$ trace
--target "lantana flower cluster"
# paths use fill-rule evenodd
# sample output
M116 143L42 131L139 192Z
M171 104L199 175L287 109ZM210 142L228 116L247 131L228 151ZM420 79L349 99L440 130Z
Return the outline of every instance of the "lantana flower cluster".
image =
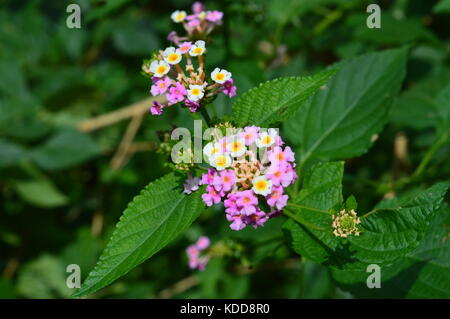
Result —
M152 78L152 84L150 92L153 96L165 95L167 101L163 103L154 100L150 110L153 115L161 115L165 107L178 103L182 103L192 112L196 112L200 107L205 106L220 92L230 97L236 96L236 87L233 81L231 72L217 67L208 75L204 68L204 57L206 53L206 44L205 40L189 41L194 21L198 22L197 28L198 32L206 32L206 27L211 23L218 23L222 18L222 13L217 11L203 11L203 4L198 3L194 5L194 13L188 17L184 11L177 11L172 14L172 19L176 22L182 22L189 32L188 37L182 38L175 35L169 37L175 46L170 46L153 55L152 59L145 61L142 68L145 73Z
M210 241L208 237L204 236L201 236L196 243L187 247L186 252L188 259L188 264L191 269L197 269L201 271L204 270L209 260L209 256L204 253L210 245Z
M212 167L201 177L201 184L206 185L206 193L202 194L202 198L205 204L209 206L223 202L227 219L230 223L230 228L234 230L240 230L250 225L256 228L264 225L268 219L279 215L286 204L289 197L285 192L285 188L294 183L297 178L295 167L295 155L289 146L284 146L284 142L275 129L269 129L265 131L255 126L248 126L238 133L221 138L206 145L203 150L205 159Z
M217 26L222 24L223 12L215 10L211 11L206 11L203 3L199 2L195 2L192 7L192 13L188 15L185 11L181 10L176 10L171 14L171 18L173 22L182 24L188 35L184 38L180 38L174 30L168 35L168 40L178 44L177 42L192 38L192 36L199 35L203 36L208 34Z

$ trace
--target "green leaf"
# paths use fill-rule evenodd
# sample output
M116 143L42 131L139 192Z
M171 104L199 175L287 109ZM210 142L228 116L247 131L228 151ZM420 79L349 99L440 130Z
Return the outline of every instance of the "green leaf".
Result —
M382 278L381 289L368 289L366 285L367 276L370 274L364 270L345 270L333 269L333 276L338 282L342 288L351 292L355 297L366 298L450 298L450 241L448 239L450 220L450 209L448 205L444 205L439 211L431 223L422 241L415 251L391 265L386 265L381 268L381 274Z
M450 13L450 0L442 0L434 6L432 10L433 12L438 13Z
M400 202L399 206L395 208L386 208L376 209L361 218L362 222L361 227L363 233L359 236L353 236L348 239L354 251L354 257L360 261L367 263L374 263L383 264L391 262L412 252L419 244L430 222L438 210L450 184L450 182L441 182L433 186L411 199Z
M79 297L90 294L109 284L149 258L160 250L191 225L198 216L203 207L199 191L187 196L177 189L180 181L175 175L171 173L148 185L139 196L135 197L123 214L107 246L94 269L89 275L79 291L75 293L73 297Z
M18 277L17 288L20 295L27 298L37 298L41 299L58 298L65 298L69 297L71 291L66 284L66 275L64 263L58 258L54 256L45 254L34 260L26 264L21 270Z
M436 109L437 117L437 122L436 124L438 132L445 132L449 130L450 126L450 83L440 91L437 96L435 100Z
M375 136L382 128L387 120L392 100L398 92L405 75L406 49L396 49L368 54L346 60L339 65L339 70L335 77L327 84L325 89L321 90L287 121L285 127L285 134L293 144L300 145L299 152L303 163L312 158L328 160L341 159L360 155L366 152L373 142Z
M233 117L238 127L242 127L246 125L255 125L263 127L270 127L270 124L286 120L291 115L304 104L306 100L310 97L333 76L336 70L332 69L307 77L287 77L265 82L254 88L244 93L232 106L233 113Z
M339 243L338 239L332 235L332 208L339 206L342 202L342 190L343 162L331 162L329 163L318 163L306 172L302 189L297 197L288 202L288 210L293 212L295 217L301 222L297 222L293 219L288 220L283 227L290 239L293 250L299 254L313 261L320 263L327 261L332 257L334 249L338 247Z
M0 168L12 165L17 164L18 161L24 157L25 153L25 152L21 146L17 144L10 142L6 140L0 139Z
M429 76L401 94L394 104L390 120L392 123L401 128L407 127L419 130L424 128L435 127L441 123L445 109L449 110L449 101L444 99L448 91L448 80L450 76L450 70L445 69Z
M30 157L41 167L48 170L57 170L62 169L79 164L99 154L100 150L98 146L95 142L89 135L73 130L62 130L42 145L36 148L30 152Z
M301 255L316 262L329 264L333 267L360 269L369 263L389 264L410 253L418 246L430 221L438 209L449 186L450 182L439 183L409 200L400 201L398 208L378 208L361 217L361 236L351 236L346 240L335 237L332 233L332 209L337 210L342 204L342 163L327 163L316 165L306 172L303 188L298 197L288 204L286 215L292 219L287 221L284 227L290 237L293 249Z
M38 179L34 180L26 181L21 181L13 182L12 185L22 199L31 204L37 206L45 208L52 208L62 206L68 203L68 198L63 194L49 181L45 179Z

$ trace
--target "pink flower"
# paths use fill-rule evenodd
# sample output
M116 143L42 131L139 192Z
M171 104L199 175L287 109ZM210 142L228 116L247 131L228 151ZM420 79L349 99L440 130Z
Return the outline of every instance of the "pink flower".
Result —
M241 137L244 138L246 146L251 144L254 143L258 136L259 128L260 127L253 126L249 126L244 128L244 132L241 133Z
M226 95L230 97L236 96L237 88L234 84L233 80L231 79L226 81L225 81L222 86L222 92Z
M216 191L215 188L209 185L206 189L207 193L202 194L202 198L204 202L207 206L212 206L213 204L217 204L221 201L221 197L225 196L224 195L224 194L221 190L221 192Z
M246 216L245 219L246 224L251 225L255 228L262 227L269 218L269 216L264 212L262 211L258 211L253 214L249 216Z
M228 221L233 222L230 224L230 228L237 231L242 229L246 227L246 225L243 220L243 216L239 214L227 214L226 217Z
M290 147L286 147L283 152L282 147L276 146L268 153L268 158L271 163L272 166L276 165L280 165L283 163L291 162L295 161L294 153L292 151Z
M194 101L190 101L189 99L186 99L185 102L186 107L188 107L191 113L192 112L196 112L200 106L200 104L199 103Z
M196 19L190 21L188 21L187 26L191 28L194 28L200 25L200 20Z
M288 199L288 195L283 194L283 188L281 187L273 187L272 189L272 193L267 197L267 201L268 205L272 207L276 206L277 209L280 210L286 205Z
M213 11L208 11L206 17L207 20L214 23L219 22L222 18L224 13L216 10Z
M234 171L230 170L224 170L214 177L213 181L213 185L217 191L222 191L226 192L230 191L235 184L235 180L236 180Z
M281 146L285 144L281 137L278 135L277 136L276 141L276 145L279 146Z
M174 86L170 88L169 92L166 96L169 103L173 104L183 101L185 96L187 93L186 89L185 88L180 82L176 82Z
M238 214L239 212L236 202L237 197L235 193L229 193L227 197L228 198L224 200L225 212L231 214Z
M204 250L208 248L210 244L210 241L208 237L206 236L202 236L197 240L196 245L199 250Z
M203 3L198 1L197 1L193 3L192 7L192 11L197 14L202 12L203 10L204 12L205 7Z
M208 173L202 175L201 184L204 185L212 185L214 180L214 178L216 175L217 174L215 170L211 168L212 169L208 169Z
M189 194L199 189L200 181L201 180L197 177L193 177L191 173L189 173L188 177L185 182L184 185L184 193Z
M175 42L174 43L178 42L178 36L176 31L171 31L168 35L167 40L171 42Z
M170 78L166 76L166 77L163 78L158 80L152 85L151 89L151 93L154 97L155 96L163 94L167 91L171 84L172 83Z
M187 247L186 252L188 259L188 264L191 269L197 269L203 272L209 260L209 256L208 254L201 256L200 254L209 247L210 243L209 238L205 236L201 236L196 243Z
M199 256L200 251L197 245L191 245L187 247L186 252L189 258L194 258Z
M240 209L241 213L248 215L252 214L256 212L256 205L258 205L258 200L257 198L251 190L247 190L236 193L237 198L236 203Z
M150 107L150 111L152 115L161 115L163 112L163 105L160 103L156 101L153 101L153 105Z
M192 42L183 42L183 43L179 45L179 49L182 54L188 53L192 45Z
M284 162L278 162L270 166L266 174L266 177L271 180L274 186L284 185L283 186L283 187L287 187L291 182L293 178L293 176L291 170L289 169L290 165L288 163Z

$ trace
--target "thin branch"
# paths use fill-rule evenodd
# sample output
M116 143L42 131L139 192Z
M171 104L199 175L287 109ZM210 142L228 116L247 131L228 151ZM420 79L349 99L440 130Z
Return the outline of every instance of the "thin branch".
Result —
M131 145L136 134L142 122L143 114L138 114L133 117L129 124L120 144L116 153L111 161L111 167L116 170L122 167L129 152L130 145Z
M98 116L90 119L84 120L77 124L77 129L83 132L89 132L111 125L123 120L134 117L138 115L142 115L146 113L149 109L153 101L163 102L163 97L151 97L132 104L128 106L123 107L115 111Z
M198 280L197 276L193 275L190 276L185 278L179 281L172 286L163 290L158 294L158 298L163 299L167 299L172 298L172 296L179 294L199 284L199 280Z

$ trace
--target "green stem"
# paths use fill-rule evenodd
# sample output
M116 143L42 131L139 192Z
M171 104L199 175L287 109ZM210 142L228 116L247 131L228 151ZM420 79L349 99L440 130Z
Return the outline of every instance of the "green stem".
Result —
M378 188L378 192L383 194L389 191L396 191L401 189L407 185L418 180L418 179L424 172L430 162L438 150L447 142L450 132L450 130L447 130L439 136L431 146L418 166L411 176L405 177L391 183L382 185Z
M447 130L447 131L440 135L438 139L434 142L422 160L417 168L412 175L412 179L413 178L420 176L424 171L431 160L435 154L447 141L450 130Z
M283 212L283 214L294 220L299 223L311 229L313 229L321 231L326 231L326 229L324 228L319 227L308 222L303 219L299 216L293 213L288 210L284 209Z
M210 126L211 128L211 120L209 115L206 109L207 108L202 107L201 106L200 111L206 122L209 128Z
M318 209L310 207L300 205L292 203L288 203L287 206L295 207L297 208L313 211L327 214L331 214L327 211Z

